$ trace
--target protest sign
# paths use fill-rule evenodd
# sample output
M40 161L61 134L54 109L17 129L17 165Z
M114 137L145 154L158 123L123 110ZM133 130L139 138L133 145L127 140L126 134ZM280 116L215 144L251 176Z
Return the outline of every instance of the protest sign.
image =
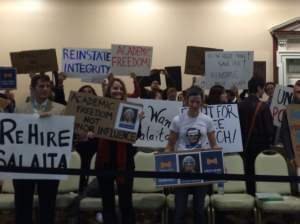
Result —
M209 116L213 119L215 129L216 129L215 133L217 144L222 148L224 153L242 152L243 148L240 125L238 109L237 104L220 104L218 105L208 105L202 109L204 113Z
M159 153L155 154L155 167L157 172L169 172L192 173L203 173L222 174L224 173L223 154L221 150L207 150L203 151L182 151L171 153ZM172 187L199 185L213 183L219 181L210 181L199 179L172 179L156 178L156 187L163 187L174 186Z
M167 70L167 75L165 75L165 80L167 87L168 88L175 87L177 91L181 91L182 89L182 81L181 66L167 66L169 67L165 67L166 72Z
M290 132L291 139L297 167L300 167L300 104L289 104L287 107L287 115Z
M15 68L5 67L0 67L0 89L16 89L16 81L17 83L16 76L16 70Z
M254 77L259 77L259 78L264 80L265 82L266 80L266 61L254 61L253 74Z
M62 53L62 65L63 71L67 76L72 77L81 77L82 81L95 82L100 81L106 78L106 77L110 71L111 67L111 50L105 49L95 49L73 48L63 48Z
M150 72L152 61L153 48L148 46L139 46L123 45L119 45L113 44L112 47L112 68L111 70L114 75L129 75L130 73L134 73L138 76L147 76L151 73Z
M286 109L286 106L292 102L293 94L293 88L288 87L280 85L276 85L273 95L272 100L270 107L273 119L273 124L278 127L281 127L281 124L283 113Z
M141 122L141 135L134 145L138 147L161 148L165 148L168 140L170 126L173 119L179 112L179 108L182 106L182 102L172 101L155 100L141 99L128 99L129 103L130 102L138 103L143 105L144 117Z
M240 89L246 89L248 88L247 84L253 75L253 52L231 52L228 51L224 52L205 52L205 78L200 86L204 86L206 88L210 88L214 85L221 85L228 89L234 86L238 87Z
M69 160L71 155L73 134L74 117L64 116L52 116L42 119L32 114L20 114L0 113L0 166L15 167L48 168L52 168L63 169L68 168ZM2 173L0 174L0 179L65 179L67 175L47 174Z
M186 74L199 75L205 75L205 52L212 51L223 51L222 49L208 48L204 47L188 46L187 45L186 55L185 68L185 72Z
M29 51L13 52L10 53L11 62L13 67L17 69L17 74L24 73L35 73L53 71L58 71L58 67L55 49L47 49L45 50L33 50Z
M131 104L109 98L80 93L72 91L71 90L65 114L76 116L75 117L75 132L93 132L98 137L124 142L132 143L136 141L137 133L139 125L139 121L138 115L141 111L142 107L135 104Z

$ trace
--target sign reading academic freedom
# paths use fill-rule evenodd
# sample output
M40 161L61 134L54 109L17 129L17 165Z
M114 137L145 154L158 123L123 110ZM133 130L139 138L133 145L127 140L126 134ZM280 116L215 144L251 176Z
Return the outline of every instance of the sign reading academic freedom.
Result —
M16 114L0 113L0 166L15 167L49 168L68 168L69 161L71 154L73 135L73 131L74 117L66 116L52 116L45 118L38 118L37 116L30 114ZM0 179L65 179L66 175L44 174L5 173L0 173Z

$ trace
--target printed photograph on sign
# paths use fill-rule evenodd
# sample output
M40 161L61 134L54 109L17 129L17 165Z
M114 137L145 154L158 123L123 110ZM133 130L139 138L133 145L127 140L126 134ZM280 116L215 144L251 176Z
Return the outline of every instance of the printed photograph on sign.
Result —
M205 175L205 173L222 174L224 173L223 164L223 156L222 151L207 151L201 153L201 159L202 171ZM212 182L212 181L204 181L207 182Z
M129 104L127 104L121 103L119 107L116 120L115 129L124 130L124 131L133 132L137 132L139 127L139 114L141 111L142 107Z
M199 152L195 153L180 154L178 155L179 171L185 173L200 173L200 163ZM180 183L185 183L185 184L189 183L193 183L201 181L202 180L195 179L191 180L185 179L180 179Z
M177 172L177 161L176 154L164 154L166 155L160 154L162 155L156 155L155 158L155 163L156 171L159 172ZM161 178L157 178L156 181L157 186L162 186L175 185L178 183L178 179L174 179L166 178L167 179Z

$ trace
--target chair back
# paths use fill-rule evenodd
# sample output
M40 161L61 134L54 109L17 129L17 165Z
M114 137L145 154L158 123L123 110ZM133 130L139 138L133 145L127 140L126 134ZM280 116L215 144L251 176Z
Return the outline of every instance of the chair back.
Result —
M255 164L255 174L258 175L280 175L287 176L289 175L288 168L286 161L283 157L282 155L277 152L273 151L264 151L259 154L256 159ZM285 183L273 182L256 182L256 192L268 192L272 193L289 194L291 193L291 188L290 183L286 182Z
M244 166L243 161L240 155L238 154L227 154L229 155L224 155L224 163L225 173L232 174L239 174L243 175L244 173ZM244 181L226 181L224 184L224 192L227 193L242 193L246 192L246 185ZM217 189L217 184L214 184L214 190L216 193Z
M141 152L139 151L135 156L135 167L136 171L155 171L155 163L154 154L153 152L149 153ZM136 192L156 192L160 191L156 188L155 181L155 180L151 178L135 178L134 181L133 191Z
M79 182L80 176L78 175L71 175L65 180L60 181L58 191L60 193L73 192L77 191L79 186ZM80 169L81 165L81 161L80 156L76 151L73 151L71 154L70 163L69 168L78 169Z

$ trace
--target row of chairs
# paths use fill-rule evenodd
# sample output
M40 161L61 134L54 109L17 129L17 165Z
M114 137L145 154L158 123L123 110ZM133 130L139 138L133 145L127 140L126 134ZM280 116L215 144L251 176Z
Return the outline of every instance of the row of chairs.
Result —
M248 212L253 213L253 223L262 223L264 214L273 213L278 213L295 214L300 212L300 201L298 197L291 195L291 188L290 183L282 183L260 182L256 183L257 192L276 192L284 195L282 201L262 201L246 193L245 181L229 181L224 183L224 194L213 193L211 196L206 196L205 205L208 215L209 223L215 224L215 212L227 212L231 211ZM149 211L158 213L162 223L168 223L168 215L170 211L174 210L174 195L171 193L167 194L163 189L157 189L155 185L155 180L150 178L135 178L134 183L133 203L136 210L145 212ZM256 174L261 175L288 175L288 168L285 160L279 153L267 154L261 153L256 160L255 166ZM63 210L69 206L78 195L77 194L79 180L79 176L70 176L67 180L61 181L59 187L59 193L57 197L57 209ZM2 191L0 195L0 210L14 210L14 193L11 181L5 181L2 187ZM227 173L234 174L244 174L243 161L238 154L224 156L224 163ZM154 171L154 154L150 153L138 152L135 158L136 170L141 171ZM87 197L80 200L80 211L97 211L102 210L102 203L100 198ZM72 152L70 168L80 168L80 157L76 152ZM193 205L191 196L188 201L189 208ZM34 204L37 207L37 198ZM213 192L217 191L216 186ZM94 166L92 161L92 167Z

